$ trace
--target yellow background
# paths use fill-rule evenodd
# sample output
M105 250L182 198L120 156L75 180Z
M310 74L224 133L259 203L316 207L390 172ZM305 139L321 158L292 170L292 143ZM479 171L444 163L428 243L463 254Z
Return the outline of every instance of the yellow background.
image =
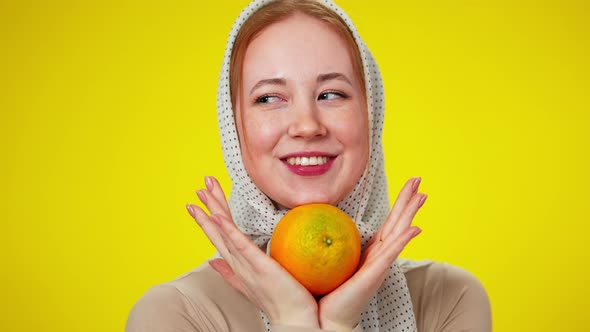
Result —
M0 331L122 331L130 308L149 287L169 280L199 265L214 251L185 210L185 202L197 202L194 190L203 187L203 175L217 175L228 193L231 187L222 160L215 116L216 83L227 36L234 20L248 1L4 1L0 2L0 151L1 285ZM589 109L589 7L587 1L421 1L337 1L352 17L381 66L386 87L387 107L384 145L392 200L408 177L423 176L422 190L430 196L415 222L425 230L404 252L403 257L430 258L464 267L478 276L490 294L495 331L582 331L590 324L590 292L588 270Z

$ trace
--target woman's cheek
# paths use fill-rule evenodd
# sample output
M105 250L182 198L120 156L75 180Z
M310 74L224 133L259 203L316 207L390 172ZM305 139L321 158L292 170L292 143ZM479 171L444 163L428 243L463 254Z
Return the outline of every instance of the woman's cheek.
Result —
M269 153L276 144L280 135L281 130L278 122L272 119L260 118L262 119L253 119L247 123L246 131L249 133L248 137L249 149L258 153Z
M368 144L368 127L367 120L355 114L348 113L346 116L331 120L332 125L331 126L334 133L342 140L348 142L362 144Z

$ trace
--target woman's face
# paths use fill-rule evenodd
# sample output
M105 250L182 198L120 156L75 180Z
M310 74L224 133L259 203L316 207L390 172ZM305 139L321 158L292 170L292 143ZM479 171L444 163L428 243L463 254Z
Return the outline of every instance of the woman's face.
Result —
M237 97L236 120L244 165L254 183L279 206L290 208L303 204L317 202L335 204L342 199L351 191L366 167L369 155L368 118L364 91L353 68L352 61L345 41L324 22L302 14L297 14L265 28L253 39L247 48L243 62L242 76Z

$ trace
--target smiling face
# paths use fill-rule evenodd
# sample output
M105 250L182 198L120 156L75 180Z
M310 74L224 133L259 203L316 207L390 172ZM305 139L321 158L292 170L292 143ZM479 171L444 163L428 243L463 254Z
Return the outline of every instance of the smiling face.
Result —
M342 199L351 191L366 167L369 155L368 117L364 92L358 73L354 69L347 44L327 23L303 14L296 14L264 28L249 44L243 59L241 80L238 89L235 114L244 165L250 177L258 187L279 206L290 208L303 204L315 202L335 204Z

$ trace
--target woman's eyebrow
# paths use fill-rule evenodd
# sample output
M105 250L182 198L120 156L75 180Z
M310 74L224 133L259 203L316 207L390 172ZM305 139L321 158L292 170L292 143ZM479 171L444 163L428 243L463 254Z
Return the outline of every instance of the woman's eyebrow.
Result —
M267 84L272 85L277 85L286 86L286 80L282 78L273 78L269 79L264 79L257 82L253 87L250 92L251 96L255 90L260 87Z
M317 82L319 83L335 79L344 81L351 85L353 84L351 82L344 74L336 72L331 72L333 73L328 73L319 75L317 78Z

